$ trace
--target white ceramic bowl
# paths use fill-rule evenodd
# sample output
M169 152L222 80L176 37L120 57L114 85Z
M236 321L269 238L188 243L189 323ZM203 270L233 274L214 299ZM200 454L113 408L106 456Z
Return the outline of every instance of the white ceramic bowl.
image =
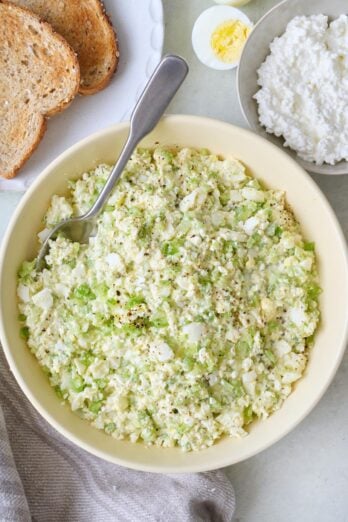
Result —
M281 409L267 420L253 424L249 435L242 439L225 438L211 448L198 452L184 453L178 449L147 448L143 445L116 440L91 426L70 411L67 406L62 406L37 362L19 335L16 290L16 273L22 261L34 257L38 249L36 234L41 226L41 221L52 195L66 193L68 179L77 178L84 170L93 168L100 162L114 162L126 137L128 124L120 124L91 136L66 151L44 170L25 195L16 209L3 242L0 260L0 330L3 347L12 371L26 396L47 421L72 442L102 458L131 468L159 472L185 472L202 471L226 466L247 458L269 446L285 435L305 417L318 401L334 376L344 351L347 334L348 278L346 246L334 213L319 189L302 168L280 149L253 133L221 122L189 116L171 116L164 119L141 145L152 146L156 143L207 148L224 156L235 156L245 163L249 171L269 186L286 191L287 200L301 223L305 236L316 243L323 292L321 302L322 320L305 374Z
M283 0L261 18L255 26L244 47L240 60L237 75L237 87L240 105L245 118L251 129L275 144L281 147L292 157L309 172L333 175L348 173L348 162L342 161L333 166L326 164L320 166L302 159L293 150L283 146L284 140L268 133L259 123L257 104L253 97L259 89L257 82L257 71L270 52L269 46L275 37L282 35L291 19L299 15L325 14L334 19L341 14L348 14L348 5L347 0Z

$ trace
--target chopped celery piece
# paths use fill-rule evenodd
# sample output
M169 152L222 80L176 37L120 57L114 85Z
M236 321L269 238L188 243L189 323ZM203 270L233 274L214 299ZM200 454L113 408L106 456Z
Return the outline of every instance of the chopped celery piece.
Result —
M303 247L305 251L314 251L315 249L315 243L313 242L305 242Z
M21 327L19 331L22 339L27 340L29 337L30 333L29 328L25 326L26 327Z
M179 243L176 241L170 241L172 242L167 242L163 243L162 248L161 246L161 251L164 256L172 256L178 253L179 251Z
M21 267L18 272L18 276L21 281L24 282L28 282L32 280L35 270L35 266L36 260L32 260L34 261L24 261Z
M83 391L84 387L84 381L82 377L78 375L72 379L71 384L72 389L76 392L80 392Z
M246 424L250 424L248 423L252 422L254 414L253 413L252 405L248 405L244 410L244 417Z
M313 283L309 285L308 284L307 290L306 288L308 298L312 300L317 300L319 296L322 292L322 290L319 285L315 284L317 283Z
M109 422L111 423L106 424L104 428L107 433L111 433L115 431L116 427L116 424L113 422Z
M250 346L247 342L243 340L239 340L236 345L236 353L240 359L244 359L245 358L249 355L251 347Z
M228 381L222 378L221 383L222 386L228 394L231 394L231 397L235 399L240 397L244 395L244 389L241 381L240 380L236 380Z
M168 322L166 318L167 317L163 317L159 316L157 317L153 317L150 321L150 326L152 326L156 328L164 328L168 326Z
M98 401L94 401L89 404L89 409L92 413L97 414L98 414L102 406L102 401L100 400Z
M269 362L273 365L276 363L276 357L273 351L272 351L268 349L266 351L265 349L265 354Z
M80 300L84 300L87 301L96 299L96 295L91 289L88 284L84 283L77 287L76 287L73 293L74 297L75 297Z
M130 310L131 309L141 304L145 304L145 300L143 296L139 295L134 295L130 297L126 304L126 309Z

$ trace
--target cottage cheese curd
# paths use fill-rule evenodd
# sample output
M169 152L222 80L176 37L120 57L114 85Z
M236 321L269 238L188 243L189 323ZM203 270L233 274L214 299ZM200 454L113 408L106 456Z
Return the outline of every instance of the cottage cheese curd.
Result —
M258 105L260 123L269 133L284 137L285 145L295 150L301 158L319 165L324 163L333 164L341 160L348 160L348 17L344 14L329 24L328 17L320 14L307 17L303 16L294 18L288 25L284 34L273 41L270 47L271 52L258 71L258 84L262 87L255 95Z
M223 435L238 437L246 435L248 425L254 418L264 418L279 408L305 369L309 343L318 322L319 315L317 299L319 292L313 243L304 241L297 222L285 207L284 193L265 189L257 180L247 175L243 166L234 159L222 160L206 151L183 149L174 151L158 148L153 151L141 148L134 154L98 221L97 234L85 246L60 237L53 242L46 258L47 267L40 273L35 273L34 262L25 262L20 269L18 291L21 333L59 395L78 414L117 439L126 439L165 447L178 446L185 450L197 450L210 446ZM89 210L106 179L111 167L100 165L96 170L86 173L76 182L72 183L67 197L54 196L45 218L46 228L39 235L42 241L51 227L63 218Z

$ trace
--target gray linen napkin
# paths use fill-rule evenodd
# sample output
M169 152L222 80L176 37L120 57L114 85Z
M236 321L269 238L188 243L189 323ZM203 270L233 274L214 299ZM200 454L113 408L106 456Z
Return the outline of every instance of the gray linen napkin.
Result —
M0 522L103 522L231 522L235 507L234 490L226 475L221 471L193 474L162 475L133 471L106 462L74 446L57 433L34 409L19 388L10 371L0 347Z

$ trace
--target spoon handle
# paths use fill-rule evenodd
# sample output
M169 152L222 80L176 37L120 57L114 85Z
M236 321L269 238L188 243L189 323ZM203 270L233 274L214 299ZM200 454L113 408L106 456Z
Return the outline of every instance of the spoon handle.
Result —
M100 213L108 199L109 195L122 173L128 161L137 145L156 125L179 88L183 82L188 72L188 65L184 59L175 55L166 55L162 60L155 70L139 99L133 111L130 122L130 129L128 137L119 157L98 197L94 204L84 217L94 217Z

